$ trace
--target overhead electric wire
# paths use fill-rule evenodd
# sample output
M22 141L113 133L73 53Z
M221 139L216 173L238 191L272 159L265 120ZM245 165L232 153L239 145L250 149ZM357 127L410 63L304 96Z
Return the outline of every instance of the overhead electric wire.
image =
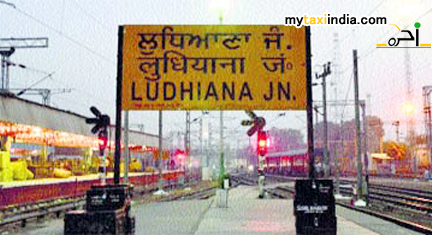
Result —
M343 107L341 115L341 121L343 121L344 117L345 110L347 101L348 101L348 97L351 89L353 77L353 74L351 74L351 79L350 77L349 83L346 94Z
M52 78L50 77L56 72L53 72L51 73L34 83L28 87L22 90L15 95L19 96L25 93L26 91L39 84L48 78Z
M115 64L115 61L114 61L110 59L98 52L92 49L88 46L83 43L82 43L57 29L53 27L24 11L18 8L14 8L15 10L45 27L62 37L68 40L74 44L84 49L94 55L105 61Z
M76 0L72 0L71 2L76 5L76 7L80 10L87 16L90 18L99 25L105 29L109 32L112 33L112 32L108 26L107 26L95 17L94 18L93 14L88 13L81 5L80 6Z

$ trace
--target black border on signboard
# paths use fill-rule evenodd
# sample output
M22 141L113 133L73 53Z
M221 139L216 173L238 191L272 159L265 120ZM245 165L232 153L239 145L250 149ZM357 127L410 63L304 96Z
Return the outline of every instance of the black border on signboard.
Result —
M117 73L116 104L116 116L115 139L114 169L114 184L119 184L120 180L120 166L121 144L121 132L122 104L122 90L123 56L123 48L124 26L119 26L118 37ZM312 104L313 100L312 93L312 65L311 42L310 40L311 32L310 26L305 26L306 46L306 81L307 103L306 112L307 110L307 141L308 145L309 167L309 178L315 178L315 161L314 150L313 127L313 113Z
M124 27L119 25L118 38L117 72L116 105L116 115L115 138L115 142L114 165L114 184L118 185L120 181L120 167L121 145L121 129L122 107L122 84L123 62L123 47Z
M307 105L306 109L307 113L307 131L309 164L309 178L314 179L315 177L315 158L314 149L313 126L313 112L312 105L313 101L312 90L312 67L311 40L311 31L310 26L306 26L305 34L306 32L306 79Z

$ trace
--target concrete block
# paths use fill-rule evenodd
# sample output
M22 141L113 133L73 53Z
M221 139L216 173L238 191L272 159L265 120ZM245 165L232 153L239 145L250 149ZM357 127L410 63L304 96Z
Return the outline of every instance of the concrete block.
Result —
M217 207L222 208L228 208L228 192L230 192L226 189L217 189L216 193Z

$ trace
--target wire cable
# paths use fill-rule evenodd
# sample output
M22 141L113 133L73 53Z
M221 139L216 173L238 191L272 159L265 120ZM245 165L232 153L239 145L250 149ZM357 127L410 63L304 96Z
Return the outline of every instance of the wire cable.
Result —
M20 9L16 8L14 8L16 11L40 24L41 25L52 31L62 37L68 40L74 44L84 49L95 56L105 61L110 63L115 64L115 60L114 62L113 60L108 58L100 53L92 49L88 46L69 36L65 34L59 30L51 26L35 17L24 11Z

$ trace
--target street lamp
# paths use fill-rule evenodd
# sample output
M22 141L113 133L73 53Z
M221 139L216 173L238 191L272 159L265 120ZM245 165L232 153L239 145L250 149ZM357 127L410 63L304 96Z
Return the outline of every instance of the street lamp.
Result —
M409 115L414 114L415 110L415 106L411 103L405 103L404 105L403 103L402 110L404 113Z
M220 114L220 141L219 145L220 149L220 165L219 178L220 186L222 186L223 179L225 175L224 159L223 142L223 112L221 109ZM223 19L223 12L225 12L229 9L230 1L228 0L213 0L211 3L211 7L219 12L219 24L222 25Z
M215 10L216 11L218 11L219 15L219 23L222 24L223 18L223 13L228 11L228 10L230 7L231 1L229 0L215 0L211 1L211 8Z

